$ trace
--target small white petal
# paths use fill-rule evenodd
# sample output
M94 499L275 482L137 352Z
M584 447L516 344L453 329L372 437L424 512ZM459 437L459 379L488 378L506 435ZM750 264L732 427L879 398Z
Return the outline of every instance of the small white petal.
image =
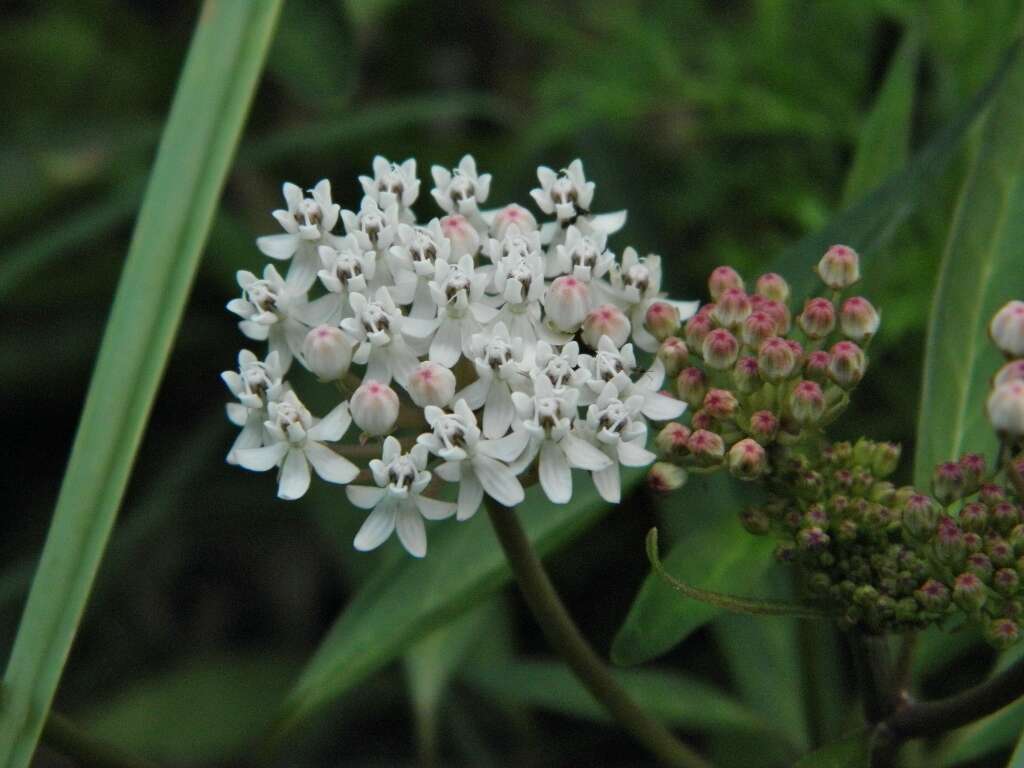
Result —
M468 472L463 470L459 487L457 521L464 521L474 516L483 501L484 489L475 472L470 468Z
M270 235L257 238L256 244L258 249L265 255L271 258L282 260L290 258L295 252L299 246L300 240L299 235L284 233L282 234Z
M624 466L635 467L646 466L654 462L657 457L654 453L645 449L641 442L629 442L624 440L619 442L618 447L618 456L619 460Z
M397 512L396 505L392 503L382 503L374 509L361 526L354 539L354 547L360 551L369 551L376 548L386 541L395 528Z
M439 500L420 495L416 495L414 499L416 505L423 517L429 520L442 520L451 517L456 511L456 505L452 503Z
M529 441L529 433L521 428L499 439L481 441L478 445L478 452L507 463L513 462L521 456Z
M473 462L475 471L486 493L501 504L509 507L523 503L525 496L524 491L519 481L513 472L505 465L485 455L478 455Z
M308 431L308 437L316 441L335 442L341 439L351 424L351 419L347 401L340 404L333 409L322 419Z
M253 471L266 471L278 465L288 450L288 445L282 442L259 448L253 448L236 451L234 457L240 466Z
M574 467L594 471L607 467L611 462L608 456L595 446L571 434L567 434L559 443L569 463Z
M305 454L319 477L326 481L338 484L346 484L355 479L359 471L357 466L344 457L336 453L321 443L308 440L304 447Z
M359 508L364 509L373 509L383 499L387 492L386 489L370 486L354 486L350 485L346 487L346 493L350 503Z
M686 403L656 392L648 394L641 411L646 417L656 421L665 421L678 418L686 409Z
M309 464L303 452L294 448L289 450L282 466L278 482L278 497L287 500L296 500L305 494L309 487L311 479Z
M548 497L553 503L562 504L567 503L572 497L572 478L569 463L559 444L549 440L545 440L540 450L539 471L540 484Z
M508 386L505 382L496 379L491 382L484 408L483 417L483 433L488 438L495 439L502 438L507 432L515 416L515 410Z
M427 549L427 543L425 527L423 519L413 503L407 501L398 508L396 523L396 532L400 541L408 552L415 557L421 558L425 556Z
M609 503L614 504L618 504L621 500L621 480L619 467L614 463L604 469L593 472L592 475L595 486L602 498Z

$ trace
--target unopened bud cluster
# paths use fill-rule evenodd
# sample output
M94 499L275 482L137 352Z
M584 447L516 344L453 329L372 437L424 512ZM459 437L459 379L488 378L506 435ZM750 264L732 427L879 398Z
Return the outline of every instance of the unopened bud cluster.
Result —
M990 324L990 335L994 343L1006 357L1007 361L994 377L987 404L989 420L1000 437L1013 447L1022 448L1024 439L1024 301L1015 300L1004 305L995 315Z

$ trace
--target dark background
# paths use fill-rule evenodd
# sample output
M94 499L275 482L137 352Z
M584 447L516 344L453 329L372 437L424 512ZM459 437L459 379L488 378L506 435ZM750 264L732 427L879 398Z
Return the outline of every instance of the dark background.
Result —
M232 366L242 339L223 305L236 294L233 271L262 264L253 238L277 230L271 216L285 179L307 186L326 176L343 208L359 206L358 174L368 172L373 154L417 158L423 185L418 211L431 216L429 165L453 165L468 151L495 177L490 201L527 203L537 163L561 167L579 155L598 186L596 210L630 209L629 223L612 243L663 254L668 288L676 298L705 297L704 277L716 264L729 263L752 279L780 249L821 226L844 205L844 182L862 126L897 46L912 27L923 36L911 141L916 148L959 109L989 76L1012 33L1019 3L996 0L889 2L639 2L622 0L455 2L289 0L137 463L126 502L55 704L103 737L175 764L237 764L301 664L347 602L358 580L389 553L359 554L349 544L361 518L335 489L322 487L294 505L274 500L272 479L228 467L222 459L234 434L222 415L227 395L217 374ZM0 235L0 434L6 447L0 481L0 649L8 650L51 512L145 178L197 14L195 3L56 0L6 3L0 14ZM926 315L962 165L956 163L868 274L864 290L883 311L883 331L872 349L874 371L838 430L912 445ZM627 765L638 761L630 741L610 727L500 705L458 681L446 696L440 731L444 765ZM641 541L658 514L653 499L642 493L552 561L553 575L597 648L606 649L647 569ZM393 665L351 694L284 758L289 765L396 765L416 759L415 726L401 665ZM725 685L714 634L701 631L665 662ZM544 654L543 642L511 590L503 601L521 654ZM726 753L722 765L752 765ZM44 751L40 764L60 763Z

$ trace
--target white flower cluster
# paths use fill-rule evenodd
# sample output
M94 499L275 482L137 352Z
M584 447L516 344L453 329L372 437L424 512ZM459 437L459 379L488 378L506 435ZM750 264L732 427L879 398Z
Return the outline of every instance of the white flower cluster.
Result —
M426 554L425 520L472 517L486 494L507 507L523 502L526 478L536 479L551 502L564 503L572 498L572 469L588 470L604 500L620 502L620 466L646 466L656 458L647 448L647 422L679 418L686 404L661 392L665 371L659 358L641 369L634 347L648 354L698 308L696 302L670 302L661 291L661 258L626 248L620 260L607 246L607 238L625 223L625 212L599 215L590 212L595 190L578 159L562 171L538 168L540 187L530 192L538 207L555 220L542 224L520 204L487 210L491 181L467 154L455 169L432 167L432 196L444 215L419 224L412 209L421 191L414 159L398 164L376 156L372 176L359 177L364 195L358 211L340 210L325 179L306 194L295 184L284 184L285 208L272 212L285 231L256 240L262 254L289 265L285 276L271 263L260 277L244 270L237 275L242 295L228 304L246 338L269 343L265 360L243 349L237 370L222 375L236 401L227 406L230 420L242 428L227 461L258 472L278 468L278 496L296 500L310 487L311 469L324 480L344 485L352 505L372 511L355 538L356 549L371 551L394 533L414 557ZM320 420L313 417L284 379L294 361L344 393L344 400ZM344 455L349 446L327 447L342 440L354 421L363 445L379 440L381 454L368 465L373 485L355 485L360 469ZM458 484L455 503L433 498L441 481Z

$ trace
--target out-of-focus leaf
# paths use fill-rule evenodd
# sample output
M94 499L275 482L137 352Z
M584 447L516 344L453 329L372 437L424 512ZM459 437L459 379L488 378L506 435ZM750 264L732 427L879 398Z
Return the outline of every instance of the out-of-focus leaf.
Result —
M803 757L795 764L794 768L870 768L870 734L866 732L861 732L823 747Z
M405 557L391 561L366 583L328 633L286 699L270 737L276 742L372 673L393 659L413 642L460 615L510 580L511 573L484 511L462 524L441 526L430 531L429 555L423 561ZM528 536L542 556L574 538L612 509L598 496L588 477L578 472L574 481L579 484L572 503L561 507L546 501L538 486L528 492L526 502L517 509ZM640 470L624 471L624 488L631 488L644 476Z
M772 553L775 543L771 538L749 535L738 523L743 500L735 491L738 483L723 473L710 480L707 494L680 494L680 504L672 513L679 516L677 524L688 524L662 563L666 571L679 580L707 590L744 596L764 596L760 583L764 574L774 563ZM723 609L701 602L685 599L657 574L652 572L646 579L612 645L611 655L614 663L626 665L642 663L666 652L720 613Z
M291 0L281 22L272 47L267 58L267 74L287 87L291 96L301 103L315 103L342 106L350 97L357 85L359 69L358 53L347 11L340 4L313 0Z
M862 127L853 161L844 185L843 206L850 205L885 181L889 175L902 169L906 162L910 140L916 76L920 51L920 39L916 31L910 31L905 36L893 57L879 94Z
M958 659L965 657L984 642L980 630L973 623L951 632L939 627L930 627L919 634L913 658L913 680L920 681L940 673Z
M830 245L840 241L851 245L868 260L876 255L888 244L900 225L933 188L944 171L959 152L964 137L1003 89L1009 72L1015 67L1020 57L1021 44L1018 40L1006 53L998 69L982 90L923 148L917 152L902 171L889 177L881 186L838 215L823 230L807 236L780 254L772 263L771 270L787 276L796 297L813 291L817 279L811 268Z
M716 687L667 670L614 670L615 677L643 709L669 725L690 730L753 734L775 734L784 740L784 735L778 734L772 721L749 709ZM476 664L463 671L460 678L472 687L501 701L546 710L597 721L608 721L609 715L564 665L556 662L510 661L497 668L490 665Z
M22 768L31 760L111 531L224 182L258 80L280 8L280 1L221 0L204 6L171 109L119 285L53 519L4 678L4 705L0 712L0 766Z
M1020 249L1024 238L1024 62L1017 61L984 123L976 152L963 185L949 235L932 306L925 357L924 379L915 453L915 480L920 487L927 487L935 464L956 458L965 450L993 454L996 441L985 415L984 402L990 379L1000 364L1000 354L986 337L987 323L996 309L1007 300L1024 295L1024 270Z
M205 763L229 759L242 753L271 718L299 665L298 659L269 655L219 656L189 659L155 677L134 683L109 700L76 717L81 726L93 736L125 749L156 760L178 763Z

